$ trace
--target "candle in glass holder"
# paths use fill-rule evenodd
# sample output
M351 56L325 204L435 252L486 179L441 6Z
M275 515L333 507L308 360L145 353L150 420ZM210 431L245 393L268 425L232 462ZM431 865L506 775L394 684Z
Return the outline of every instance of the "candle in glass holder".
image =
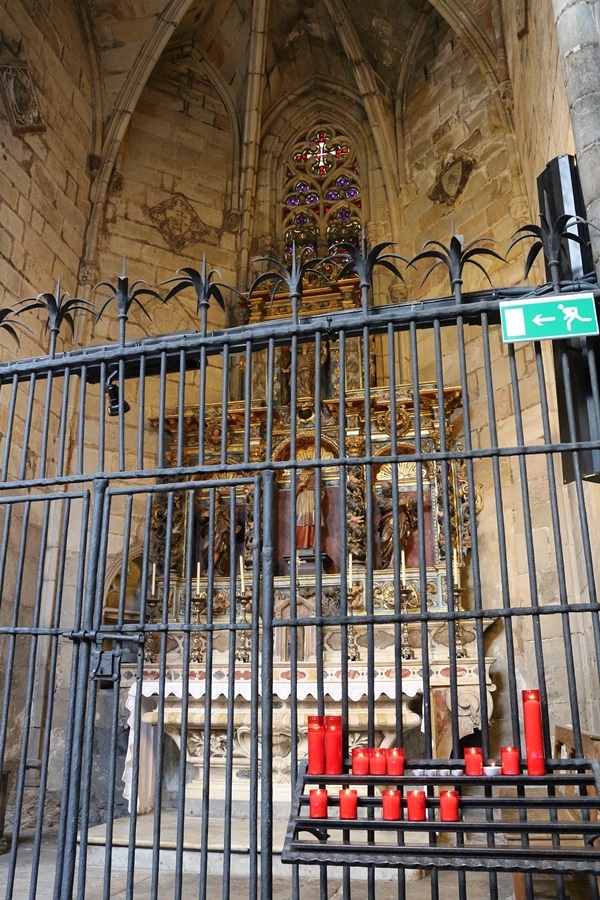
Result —
M313 775L325 774L325 731L324 716L308 716L308 754L307 773Z
M386 750L382 748L374 748L371 752L369 763L370 775L385 775L387 770L387 757Z
M319 788L310 790L309 800L310 808L310 818L327 818L327 813L328 797L327 790L323 788Z
M510 746L502 747L500 751L502 772L503 775L520 775L521 773L520 755L519 748Z
M440 817L441 821L457 821L459 818L459 795L457 791L454 790L440 791Z
M325 716L325 774L333 775L342 774L343 770L342 735L342 721L341 716Z
M470 776L481 776L483 773L483 755L481 747L467 747L464 749L465 767L465 775Z
M541 707L539 696L539 690L526 690L522 691L524 727L528 775L536 776L544 775L546 771L542 724Z
M352 750L352 775L369 775L369 752L367 747L354 747Z
M339 791L339 817L342 819L357 819L357 791L353 789L345 788Z
M387 771L387 775L402 776L404 773L404 749L395 747L393 748L388 748L386 753Z
M413 790L408 792L406 798L408 820L413 821L421 821L425 819L426 815L426 795L424 790Z
M396 789L387 789L382 791L382 818L385 820L397 820L401 818L401 799L402 795L400 790Z

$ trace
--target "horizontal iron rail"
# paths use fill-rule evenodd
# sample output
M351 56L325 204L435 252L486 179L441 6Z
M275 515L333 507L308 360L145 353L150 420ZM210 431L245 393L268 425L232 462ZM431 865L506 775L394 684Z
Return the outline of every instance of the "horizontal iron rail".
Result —
M171 479L181 479L191 475L204 475L208 477L226 472L233 479L238 478L238 483L250 481L247 474L250 465L254 473L292 469L325 469L372 464L375 457L346 457L303 460L273 460L232 463L209 464L184 467L161 467L125 470L105 470L44 478L18 480L19 489L23 491L50 486L86 484L101 476L122 481L141 479L154 479L164 477L167 473ZM600 439L591 441L563 442L522 446L517 445L464 450L443 450L402 454L403 462L437 462L529 457L600 449ZM168 490L189 488L189 482L183 482L178 486L173 480L165 484L151 485L157 489ZM122 494L134 490L138 492L150 489L150 485L138 487L128 485L120 489ZM23 494L1 499L2 503L18 502L31 497ZM396 457L383 455L376 458L378 465L396 461ZM0 490L15 490L15 481L0 482ZM44 494L39 499L47 499L50 495ZM204 480L201 487L209 487ZM56 494L61 497L74 495ZM226 484L225 479L218 479Z
M433 828L438 832L462 834L466 835L474 833L545 835L563 836L571 841L575 836L595 841L600 838L600 823L577 821L569 822L555 822L548 820L541 821L526 819L522 821L496 821L473 820L452 822L427 820L420 822L405 820L394 821L363 818L354 820L332 820L328 818L318 819L306 817L297 819L296 832L314 833L314 829L329 829L337 831L360 832L383 832L429 833ZM502 804L498 797L496 803L489 802L485 804L471 800L470 807L485 808L515 808L518 804ZM380 801L361 798L360 808L380 807ZM539 811L541 806L532 804L528 797L526 809L523 798L514 798L521 801L521 809L526 813L530 808ZM567 804L545 801L544 809L557 810L566 808ZM469 798L461 798L462 808L469 808ZM567 805L573 810L573 800ZM596 800L595 809L599 808ZM579 810L582 805L578 802Z
M52 357L29 358L0 364L0 384L29 378L33 373L41 380L68 367L70 373L82 375L91 384L101 380L102 367L117 371L119 363L124 363L124 378L137 377L140 373L140 357L145 357L145 374L155 375L163 371L179 371L181 350L186 353L186 366L195 369L199 367L195 355L203 348L210 354L220 353L225 344L231 353L245 351L247 342L251 341L254 350L266 347L271 340L277 345L289 343L294 336L309 339L317 333L328 337L342 330L349 336L359 336L367 326L373 334L386 331L391 325L401 329L415 323L417 327L428 327L435 321L448 325L454 324L459 316L465 324L477 325L481 316L486 314L489 324L499 324L499 303L505 300L538 297L550 292L550 285L534 288L505 288L464 294L462 303L457 303L452 296L391 305L371 307L366 315L358 309L303 317L296 326L290 319L262 322L212 332L204 336L194 331L128 341L123 344L100 345L66 352ZM600 289L586 284L584 289L593 291L596 300L600 297ZM581 288L571 285L563 293L570 293Z
M347 844L334 842L323 845L293 841L290 846L282 851L281 862L304 864L325 864L349 866L381 866L386 867L471 870L567 873L573 872L595 874L600 873L600 850L595 857L590 854L590 848L538 846L512 847L495 844L492 849L487 845L479 847L469 845L451 846L446 845L424 846L413 844L403 847L396 844L381 845L376 849L367 844L349 848ZM402 822L396 831L407 831L410 823ZM441 832L448 823L439 823ZM471 832L475 828L471 822Z
M272 625L275 629L296 626L318 627L332 624L359 625L363 626L373 624L381 625L408 622L433 622L445 623L463 620L510 619L517 617L542 617L554 616L563 612L571 614L580 613L600 613L600 602L579 603L565 604L557 603L553 605L500 608L494 607L475 610L384 613L354 613L350 615L337 614L328 616L287 617L273 620ZM143 626L145 630L151 630L157 633L178 633L186 631L229 631L234 627L244 631L248 626L241 623L217 622L186 625L182 622L162 622L150 623L146 622ZM47 627L0 626L0 634L45 636L68 636L64 629ZM119 629L119 633L133 633L141 627L139 623L114 627ZM100 633L105 637L116 639L117 632L110 630L113 626L105 625ZM190 585L194 581L190 576Z

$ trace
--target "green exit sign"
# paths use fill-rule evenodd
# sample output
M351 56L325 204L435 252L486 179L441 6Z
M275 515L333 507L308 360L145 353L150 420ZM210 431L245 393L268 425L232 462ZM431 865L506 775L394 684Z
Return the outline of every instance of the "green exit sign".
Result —
M507 343L523 341L558 339L579 336L597 335L599 331L594 293L569 294L510 301L503 301L499 304L501 319L503 341Z

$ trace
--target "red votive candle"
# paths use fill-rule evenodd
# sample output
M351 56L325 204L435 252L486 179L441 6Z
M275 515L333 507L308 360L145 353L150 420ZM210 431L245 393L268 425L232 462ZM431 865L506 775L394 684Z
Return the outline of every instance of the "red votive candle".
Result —
M339 815L340 819L357 819L357 790L345 788L339 791Z
M440 792L440 817L441 821L457 821L459 818L459 795L457 791L451 790Z
M325 725L323 716L308 716L308 757L307 770L308 774L319 775L325 773Z
M342 739L342 721L341 716L325 716L325 774L333 775L342 774L343 770Z
M397 789L387 789L382 791L382 818L385 820L397 820L401 818L401 791Z
M425 791L419 790L414 790L407 793L406 801L407 807L407 816L409 821L421 821L425 819L426 815L426 796Z
M524 727L528 775L536 776L545 775L546 769L542 725L541 706L539 696L539 690L525 690L522 692Z
M518 747L507 746L500 749L502 773L504 775L521 775L520 753Z
M369 769L371 775L385 775L387 770L387 757L386 750L381 748L374 748L371 752L369 760Z
M387 774L390 775L400 776L404 774L404 748L388 748L386 752Z
M352 775L369 775L369 752L367 748L363 747L356 747L352 749Z
M327 790L322 788L310 790L310 818L326 818L327 816L328 797Z
M464 749L465 767L465 775L470 776L481 776L483 773L483 755L481 747L467 747Z

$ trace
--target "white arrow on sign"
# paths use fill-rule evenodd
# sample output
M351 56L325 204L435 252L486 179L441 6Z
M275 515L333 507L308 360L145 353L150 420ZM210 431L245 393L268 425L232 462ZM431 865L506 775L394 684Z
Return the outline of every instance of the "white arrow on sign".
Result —
M556 317L543 317L539 312L533 319L534 324L541 326L546 322L551 322L556 321Z

